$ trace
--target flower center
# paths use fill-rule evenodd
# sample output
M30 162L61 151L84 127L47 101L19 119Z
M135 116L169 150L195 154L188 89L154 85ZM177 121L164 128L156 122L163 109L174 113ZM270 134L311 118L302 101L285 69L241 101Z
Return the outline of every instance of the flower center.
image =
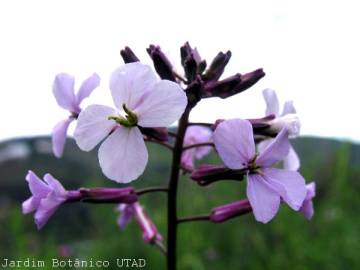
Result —
M124 106L122 106L126 114L125 117L121 116L110 116L109 115L108 120L113 120L117 123L123 126L128 127L133 127L137 125L138 121L137 115L133 112L127 108L125 104L122 105Z
M256 154L253 159L249 162L248 166L248 170L251 172L258 172L260 168L261 167L256 164L256 159L258 155L259 154Z

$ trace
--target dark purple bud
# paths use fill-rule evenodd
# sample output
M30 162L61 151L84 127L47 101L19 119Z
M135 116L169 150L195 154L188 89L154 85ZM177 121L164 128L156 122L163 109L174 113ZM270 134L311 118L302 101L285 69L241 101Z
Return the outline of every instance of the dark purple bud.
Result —
M251 205L247 199L245 199L228 204L220 206L215 208L211 210L210 220L215 223L220 223L238 216L243 215L252 211Z
M166 79L172 81L176 81L175 77L173 73L173 69L171 64L167 57L165 55L161 50L159 46L151 45L147 49L147 51L153 61L154 65L156 71L162 79Z
M140 61L138 58L130 48L126 46L125 49L124 49L120 51L120 55L121 55L125 63L129 63L138 62Z
M185 72L185 75L189 82L191 82L195 79L197 74L200 74L205 70L206 66L206 61L202 60L196 48L193 49L187 41L180 49L181 59L181 63L184 68Z
M103 203L107 202L110 203L122 203L127 204L136 202L138 199L135 191L134 188L130 187L125 187L127 188L93 188L91 189L87 188L83 188L79 189L79 190L82 195L82 201L96 203L96 202Z
M146 128L138 126L143 135L147 136L148 138L153 139L160 141L168 141L168 132L167 128Z
M239 74L236 74L223 80L219 81L214 81L210 82L205 85L204 90L201 96L205 98L210 97L215 97L226 98L242 92L249 88L256 83L256 82L266 75L261 68L252 72L243 75Z
M196 181L199 185L204 186L208 185L220 180L235 180L239 181L243 180L247 172L247 170L233 170L228 168L223 165L206 164L204 164L192 172L191 176L192 180Z
M205 73L203 77L204 80L208 81L215 80L215 81L219 79L223 73L225 68L229 61L231 57L231 53L232 52L228 51L224 54L223 52L219 52L215 58L213 60L208 69Z

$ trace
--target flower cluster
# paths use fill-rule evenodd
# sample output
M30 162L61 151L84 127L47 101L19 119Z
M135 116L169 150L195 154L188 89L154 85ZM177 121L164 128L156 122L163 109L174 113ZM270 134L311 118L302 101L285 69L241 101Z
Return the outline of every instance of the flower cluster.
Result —
M116 203L120 216L118 220L119 226L124 229L131 219L135 219L141 229L144 241L160 247L164 253L169 253L168 266L174 268L173 256L176 227L178 223L195 220L207 220L217 223L252 212L257 221L267 223L275 217L281 204L286 204L292 209L300 212L309 220L314 214L312 199L315 195L315 183L307 184L300 172L300 159L288 140L300 134L300 122L292 102L287 101L281 114L278 98L274 90L267 89L263 91L266 105L265 115L257 119L244 119L240 117L233 119L222 119L219 111L219 119L214 123L189 123L189 114L200 100L215 97L224 99L245 91L266 75L261 68L244 74L238 73L226 78L221 77L231 57L231 51L218 53L208 66L197 50L186 43L181 48L181 64L184 70L183 74L177 72L159 46L150 45L147 51L154 64L155 74L150 66L142 64L133 51L128 47L120 52L125 64L118 68L111 74L108 87L112 97L114 106L93 104L81 110L80 104L100 83L100 77L95 74L85 80L77 94L74 93L74 78L64 73L56 75L53 90L57 103L63 108L70 112L70 116L56 125L52 134L53 150L56 157L61 157L64 149L68 127L72 121L77 121L74 136L77 146L84 151L89 151L99 145L98 156L100 167L107 178L121 184L127 184L137 179L143 174L149 158L145 142L156 143L169 149L172 154L172 165L167 187L148 187L142 190L136 190L130 186L118 188L82 188L70 191L65 190L58 180L47 174L42 182L31 170L26 177L32 196L23 203L23 210L25 214L35 211L35 221L39 229L43 227L59 206L69 202L106 203ZM176 193L178 180L181 170L201 186L213 184L218 181L233 180L240 182L246 180L246 198L213 208L207 216L178 219L176 212ZM162 244L163 238L139 201L143 194L162 191L168 193L168 221L167 252ZM200 164L202 159L210 153L218 154L224 164ZM178 128L169 128L178 120Z

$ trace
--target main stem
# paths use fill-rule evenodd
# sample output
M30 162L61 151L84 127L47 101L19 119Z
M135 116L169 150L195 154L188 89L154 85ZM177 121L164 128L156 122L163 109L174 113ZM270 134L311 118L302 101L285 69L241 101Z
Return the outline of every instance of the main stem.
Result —
M188 123L188 119L190 111L190 108L187 108L181 118L179 124L176 141L174 146L170 177L168 189L168 225L167 248L167 270L176 270L176 253L177 231L177 191L181 160L182 151L183 147L183 143L184 137Z

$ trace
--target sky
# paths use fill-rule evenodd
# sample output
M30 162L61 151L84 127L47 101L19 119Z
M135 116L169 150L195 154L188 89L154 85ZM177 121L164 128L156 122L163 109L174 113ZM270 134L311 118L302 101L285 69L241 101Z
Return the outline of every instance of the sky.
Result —
M182 0L178 1L80 1L33 1L2 0L0 7L0 140L16 137L50 133L54 125L60 120L67 117L68 113L58 107L52 93L52 84L56 73L66 72L75 76L77 88L82 81L94 72L98 73L102 80L100 86L84 104L112 104L108 86L110 73L123 63L118 51L126 45L130 46L144 63L152 64L145 50L149 44L160 45L180 72L179 47L187 41L198 49L202 57L209 61L220 51L232 50L232 56L224 76L229 76L237 72L244 73L262 67L266 73L265 78L244 93L224 100L216 99L204 99L192 114L191 121L213 121L219 118L255 118L264 116L265 106L261 91L267 87L276 90L281 102L293 100L302 124L302 135L310 135L340 138L360 142L360 116L358 68L360 61L360 44L358 27L360 23L356 1L315 1L311 0L295 1L289 0L279 1L193 1Z

